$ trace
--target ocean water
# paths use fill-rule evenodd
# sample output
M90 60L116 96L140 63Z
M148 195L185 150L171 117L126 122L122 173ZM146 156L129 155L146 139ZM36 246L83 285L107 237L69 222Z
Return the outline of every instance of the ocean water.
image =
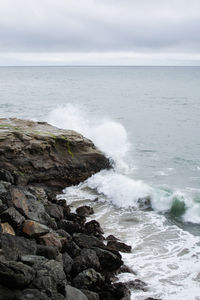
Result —
M121 274L119 280L124 281L134 278L139 278L148 284L147 291L132 291L132 299L142 300L148 297L156 297L164 300L191 299L200 300L200 155L199 125L200 121L200 67L9 67L0 69L0 117L15 117L45 121L62 128L76 130L92 140L113 161L113 170L100 172L79 185L65 189L63 197L75 206L85 203L94 206L95 218L99 220L107 235L113 233L123 241L132 245L132 253L123 255L125 261L138 275Z

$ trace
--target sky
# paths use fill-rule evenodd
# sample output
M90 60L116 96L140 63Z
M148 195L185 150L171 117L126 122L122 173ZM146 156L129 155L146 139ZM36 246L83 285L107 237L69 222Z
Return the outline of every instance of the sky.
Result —
M190 65L195 66L200 65L200 0L77 0L0 0L0 66L10 65L118 65Z

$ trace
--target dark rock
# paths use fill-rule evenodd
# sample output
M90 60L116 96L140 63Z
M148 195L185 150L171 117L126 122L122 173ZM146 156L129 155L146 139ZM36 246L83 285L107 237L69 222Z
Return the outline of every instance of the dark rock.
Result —
M10 207L2 213L1 213L0 217L3 222L7 222L11 224L17 232L18 231L19 231L22 225L25 220L25 219L14 207Z
M82 225L84 225L85 221L86 223L86 218L83 216L78 215L74 213L69 213L65 218L67 219L65 220L73 221L75 223Z
M117 270L117 274L124 273L128 273L136 275L136 274L131 268L124 264Z
M145 291L147 291L147 284L144 282L138 279L134 279L136 280L132 280L124 283L125 284L127 288L132 289L140 290Z
M45 205L46 212L53 218L55 218L55 220L58 220L63 219L64 215L63 214L63 208L60 206L59 206L56 204L49 202Z
M20 262L11 261L7 262L4 262L0 261L0 282L4 285L10 288L23 288L29 285L29 283L33 280L35 273L32 268Z
M0 181L0 196L1 196L7 193L10 185L12 184L9 183L4 181Z
M63 229L64 230L70 234L72 234L78 232L82 232L83 230L82 226L78 223L74 223L73 221L67 220L61 220L59 223L59 228Z
M96 247L105 248L105 245L97 238L93 236L90 236L85 234L79 233L75 233L74 235L73 233L73 238L75 242L76 242L79 247L84 248L89 248Z
M32 255L24 255L22 256L21 257L21 262L30 266L36 265L40 265L42 263L47 262L47 260L44 256Z
M123 263L123 261L121 259L121 255L117 255L107 250L96 247L91 248L95 251L99 259L100 263L101 266L103 270L112 271L116 271Z
M46 257L47 259L51 259L55 260L59 253L58 249L55 247L51 246L37 245L37 250L36 254L42 256Z
M92 207L88 206L80 206L82 207L78 207L76 210L76 213L81 216L88 217L90 215L94 214L94 211Z
M3 202L0 198L0 214L5 211L8 207L4 202L3 204Z
M139 198L137 201L139 208L143 209L147 209L151 208L151 198L149 197L142 197L144 198Z
M108 235L110 236L107 236L106 240L109 241L116 241L120 240L113 235Z
M1 130L0 133L0 168L12 172L16 172L16 183L19 185L27 185L27 184L44 186L54 190L61 190L69 185L76 184L86 179L95 173L103 169L110 167L110 162L101 152L97 150L92 142L76 132L68 130L62 130L45 123L22 120L11 118L13 119L0 119Z
M115 292L117 292L117 295L120 296L122 297L119 299L123 298L125 300L130 300L130 298L131 294L129 289L126 284L125 284L121 282L116 282L118 283L114 283L113 286L115 288Z
M58 285L63 283L65 281L66 277L64 272L62 263L58 262L54 260L48 260L47 262L41 263L39 267L37 265L36 268L36 275L33 281L32 282L31 286L40 290L49 291L57 291L57 289Z
M85 270L77 275L73 280L73 286L77 287L75 288L89 289L93 289L96 291L101 290L101 288L104 282L104 279L101 274L95 271L95 270L91 268L86 270Z
M149 297L144 300L162 300L159 298L160 299L156 298Z
M96 293L88 290L82 289L81 290L88 299L89 300L100 300L99 295Z
M100 225L96 220L92 220L92 221L86 223L85 226L85 230L86 234L91 235L98 236L96 237L101 237L104 232L103 231L103 230Z
M17 300L37 300L35 299L40 300L49 300L49 296L48 298L47 295L40 291L36 289L26 289L22 291L17 293L17 294L14 299Z
M0 169L0 180L4 181L9 182L12 184L14 184L14 178L9 171L4 169Z
M91 249L83 248L85 249L82 249L79 256L76 256L73 262L73 268L72 266L73 275L75 275L86 269L91 268L95 269L97 272L100 268L100 264L98 256L97 256L95 251Z
M130 253L132 248L132 247L124 243L117 241L108 241L107 246L110 249L123 252L126 253Z
M7 234L3 234L5 235L0 236L0 245L3 251L4 256L9 260L15 260L19 259L22 255L35 255L36 253L36 243L34 240L30 240L23 237L14 236Z
M16 292L16 290L14 288L10 289L7 287L0 284L0 300L13 300L17 298L15 298Z
M73 260L67 252L66 252L62 254L63 264L63 268L66 275L68 275L71 271L73 263Z
M88 300L88 299L80 290L69 285L67 285L66 288L66 300Z
M23 233L24 233L28 236L34 238L36 238L49 232L50 231L48 227L44 225L34 221L30 220L25 220L24 224L23 225Z

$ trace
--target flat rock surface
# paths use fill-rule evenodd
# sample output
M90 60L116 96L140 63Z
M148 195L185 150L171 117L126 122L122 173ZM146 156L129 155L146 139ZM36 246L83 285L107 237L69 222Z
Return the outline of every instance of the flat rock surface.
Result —
M12 118L2 118L0 121L0 168L9 171L12 175L16 184L25 185L29 184L42 186L42 184L46 187L53 190L60 190L67 186L78 183L86 179L93 174L103 169L110 167L110 162L94 145L91 141L85 138L81 135L73 131L59 129L44 122L36 122Z

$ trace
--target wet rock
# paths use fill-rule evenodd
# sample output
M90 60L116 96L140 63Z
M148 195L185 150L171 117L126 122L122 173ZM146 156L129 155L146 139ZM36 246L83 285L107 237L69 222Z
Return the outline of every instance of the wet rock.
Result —
M19 259L22 255L35 255L36 253L36 243L34 240L30 240L23 237L20 237L7 234L5 234L0 236L0 245L2 249L3 253L7 260L15 260Z
M151 208L151 198L149 197L142 197L144 198L139 198L137 201L139 208L143 209L147 209Z
M132 248L132 247L124 243L117 241L108 241L107 246L110 249L126 253L130 253Z
M67 285L66 288L66 300L88 300L88 299L80 290L69 285Z
M98 236L96 237L101 237L104 232L103 231L103 230L100 225L96 220L92 220L92 221L86 223L85 226L85 230L86 234L91 235Z
M81 206L76 209L76 213L81 216L88 217L90 215L94 214L94 211L92 207L88 206Z
M56 247L52 246L37 245L37 250L36 254L40 256L43 256L48 259L52 259L55 260L59 253L58 249Z
M117 274L124 273L128 273L136 275L136 274L131 268L124 264L117 270Z
M95 269L97 272L100 268L100 264L99 259L94 250L85 248L86 249L82 249L79 256L76 256L73 262L73 268L72 266L73 275L75 275L86 269L91 268Z
M87 299L90 300L100 300L99 295L96 293L88 290L82 289L81 290L84 294L85 296L86 294Z
M86 218L83 216L78 215L74 213L69 213L65 218L67 219L65 220L73 221L75 223L82 225L84 225L85 221L86 223Z
M99 259L100 263L100 264L103 270L106 270L112 272L117 270L123 263L123 262L121 259L121 255L117 255L107 250L96 247L91 248L95 251Z
M7 234L6 233L11 235L15 235L15 231L13 229L11 225L10 226L7 222L5 223L1 223L1 231L3 234Z
M8 170L4 169L0 169L0 180L11 183L12 184L14 184L14 178L10 172Z
M156 298L149 297L144 300L162 300L159 298L160 299Z
M4 262L0 261L0 282L4 285L10 288L21 288L19 289L26 287L33 280L35 273L32 268L20 262L11 261L9 262Z
M66 275L68 275L71 271L73 263L73 260L67 252L66 252L62 254L63 264L63 268Z
M24 224L23 225L23 233L24 233L30 237L35 238L45 234L46 233L48 233L50 231L48 227L37 222L30 220L25 220Z
M113 235L108 235L110 236L107 236L106 240L109 241L116 241L120 240Z
M78 232L82 232L83 230L82 226L78 223L72 222L74 221L66 220L61 220L59 223L59 228L63 229L64 230L70 234L72 234Z
M89 248L96 247L105 248L105 245L97 238L93 236L90 236L85 234L79 233L75 233L74 235L73 233L73 238L75 242L76 242L79 247L84 248Z
M56 219L54 220L58 220L63 219L64 215L63 214L63 208L60 206L59 206L56 204L49 202L48 202L45 207L46 211L50 216L51 217Z
M110 162L101 152L97 150L92 142L76 132L68 130L62 130L45 123L22 120L11 118L13 119L0 119L1 130L0 133L0 168L12 172L16 172L16 183L23 185L31 184L32 185L45 185L48 189L61 190L69 185L76 184L86 179L95 173L103 169L110 167Z
M77 275L73 280L73 286L77 287L75 288L91 289L100 290L104 282L104 279L101 274L95 271L95 270L91 268L86 270L85 270Z
M132 281L125 282L126 287L130 289L134 289L138 290L147 291L147 284L144 282L138 279L134 279L136 280L130 280Z
M16 231L19 231L22 225L25 220L25 219L14 207L10 207L2 213L1 213L0 217L3 222L8 222L13 226Z
M36 300L34 299L41 300L49 300L49 296L48 298L47 295L40 291L36 289L26 289L22 291L17 293L17 294L14 299L17 300Z

